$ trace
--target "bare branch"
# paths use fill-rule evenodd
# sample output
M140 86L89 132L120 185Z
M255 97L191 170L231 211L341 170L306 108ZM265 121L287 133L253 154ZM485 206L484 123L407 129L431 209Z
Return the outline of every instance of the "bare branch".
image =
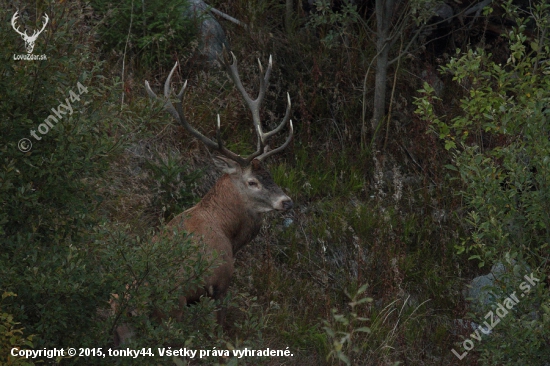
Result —
M248 29L248 25L227 14L222 12L217 9L213 8L210 8L210 11L219 16L236 24L243 27L243 28Z

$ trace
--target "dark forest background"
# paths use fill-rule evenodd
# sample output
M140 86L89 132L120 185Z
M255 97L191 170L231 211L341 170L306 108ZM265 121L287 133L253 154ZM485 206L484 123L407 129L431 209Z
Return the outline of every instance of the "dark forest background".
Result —
M274 358L212 357L200 360L172 357L104 358L88 356L46 359L46 364L165 364L335 365L550 365L550 122L550 6L546 1L314 0L210 1L208 5L238 20L241 25L208 12L192 17L184 0L1 1L0 53L0 364L27 365L36 361L9 356L11 348L33 349L79 347L114 349L113 330L121 324L132 324L137 333L128 348L255 349L290 349L294 357ZM222 117L222 136L230 149L246 155L256 147L249 113L224 71L208 55L200 24L213 16L225 30L225 43L238 58L243 82L253 94L257 89L258 63L273 57L273 73L261 117L266 128L274 128L285 113L287 91L291 97L295 135L290 147L267 162L274 179L296 203L292 211L267 215L260 235L238 254L229 298L227 329L219 329L212 311L218 305L207 299L189 308L182 322L150 320L151 309L173 309L178 295L169 291L173 276L187 276L189 287L201 281L192 274L208 271L208 264L193 259L195 249L185 238L155 242L150 240L171 218L198 202L219 176L203 146L177 125L158 103L151 102L144 91L145 79L159 93L173 64L180 62L172 81L174 91L189 80L183 108L194 126L213 137L217 113ZM541 281L479 342L470 336L495 305L518 288L525 275L531 274ZM26 54L23 41L10 24L18 9L20 29L39 29L47 12L50 22L37 39L33 53L48 56L44 61L14 60L14 55ZM38 140L30 135L67 97L74 108ZM112 310L108 302L117 293L124 306ZM480 278L490 278L485 288L472 292ZM461 361L451 350L463 354L471 342L474 346ZM30 150L19 141L25 137L33 143ZM490 296L488 301L471 298L473 294Z

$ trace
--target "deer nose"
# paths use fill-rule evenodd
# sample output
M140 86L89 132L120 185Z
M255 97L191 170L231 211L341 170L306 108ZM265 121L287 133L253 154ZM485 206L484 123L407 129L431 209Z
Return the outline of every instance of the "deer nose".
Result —
M293 206L293 201L289 198L282 201L282 205L284 210L288 210L292 208Z

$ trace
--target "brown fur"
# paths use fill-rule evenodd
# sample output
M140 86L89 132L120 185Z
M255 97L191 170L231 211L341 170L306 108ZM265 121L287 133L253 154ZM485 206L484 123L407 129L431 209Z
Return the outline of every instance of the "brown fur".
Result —
M212 259L215 251L218 256L218 262L211 275L204 280L204 285L180 296L179 305L170 315L177 320L181 320L186 304L198 301L201 296L209 296L216 300L223 299L227 293L234 270L234 256L242 247L254 239L260 230L262 218L261 213L273 210L286 210L292 207L292 202L275 183L268 171L263 168L258 160L253 160L249 166L244 168L225 158L217 157L217 162L227 173L222 176L198 204L177 216L165 226L170 229L184 230L192 235L192 239L204 253L206 259ZM119 326L114 337L123 343L131 333L129 327ZM217 312L218 322L223 326L225 315L225 308ZM158 319L164 318L164 314L155 311L154 317ZM152 240L158 240L157 236Z
M176 227L194 234L193 241L201 240L206 244L205 249L210 257L215 250L223 263L216 268L211 276L205 280L204 288L212 289L213 293L209 295L215 299L223 298L228 290L229 283L234 271L234 256L242 247L253 239L258 234L261 224L261 216L246 207L235 188L229 175L225 174L196 206L182 213L168 223L166 227ZM194 294L187 297L187 302L197 301L203 291L198 291Z

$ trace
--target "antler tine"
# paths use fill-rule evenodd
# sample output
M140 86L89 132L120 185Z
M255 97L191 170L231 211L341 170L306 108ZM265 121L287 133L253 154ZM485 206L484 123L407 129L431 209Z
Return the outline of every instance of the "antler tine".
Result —
M268 157L281 151L287 147L292 139L294 130L293 129L293 124L291 119L290 122L290 131L288 136L284 143L279 147L273 150L268 151L257 157L258 160L262 161Z
M220 149L221 151L223 147L223 143L221 139L220 122L220 116L218 113L217 117L217 121L216 136L218 144L219 151Z
M38 35L42 33L47 25L49 20L49 18L47 14L45 14L43 18L44 18L44 23L41 30L39 31L34 30L33 35L31 38Z
M266 140L272 136L280 131L287 123L290 117L291 105L291 101L289 93L287 91L287 108L284 116L282 121L281 122L276 128L271 131L264 134Z
M251 112L254 126L262 149L265 143L266 138L263 132L260 120L259 110L267 89L272 68L272 56L270 55L268 67L264 75L263 68L259 59L258 61L260 72L260 86L257 98L253 100L244 88L239 75L237 58L232 51L231 56L232 60L231 65L226 61L223 54L219 59L220 63L227 69L228 73L243 97Z
M233 52L230 52L232 58L231 65L226 61L224 56L225 54L225 47L220 58L218 58L219 60L226 69L229 75L242 95L246 102L249 106L253 101L248 94L244 88L240 79L238 68L238 64L237 59Z
M178 63L177 60L174 66L170 72L165 82L164 87L164 96L168 102L170 97L171 91L171 86L170 88L171 81L173 74L177 67ZM187 82L187 81L186 80L184 87L185 89Z
M154 99L161 100L164 102L164 107L170 114L174 119L184 125L186 124L185 118L182 118L183 114L178 113L178 112L170 100L170 84L172 76L174 72L177 67L177 62L176 62L169 75L165 83L164 90L164 100L158 97L154 91L151 88L147 80L145 82L145 88L149 96ZM186 86L186 82L179 96L183 97L183 91Z
M262 127L260 119L259 111L268 87L273 64L272 59L272 55L270 55L267 69L264 74L263 66L258 58L258 62L260 73L259 77L260 85L257 98L253 100L244 88L239 75L237 58L231 51L231 63L229 64L225 57L225 47L222 55L218 56L218 60L226 69L229 75L242 95L252 114L253 124L258 138L257 145L257 150L252 154L245 158L247 164L251 162L254 158L264 159L264 158L282 150L287 146L292 138L293 132L292 125L290 135L281 147L265 153L266 140L280 131L289 121L291 108L291 103L289 94L287 92L287 99L288 103L284 118L276 128L268 133L264 133Z
M247 163L251 162L254 158L258 158L260 160L264 159L264 158L282 150L286 147L292 138L293 131L292 122L291 123L291 131L290 135L285 142L280 148L268 152L264 152L265 145L265 141L278 132L288 123L290 115L291 107L291 101L289 93L287 93L287 100L288 102L286 111L282 121L276 128L271 131L267 133L262 133L263 139L258 138L257 145L257 150L252 154L246 158Z
M262 102L269 84L269 81L272 69L272 55L270 55L268 65L266 72L262 78L263 70L263 68L260 60L258 58L258 62L260 71L260 88L256 102L258 103L258 107Z
M13 28L16 32L22 36L27 36L26 32L24 33L18 30L19 26L16 26L16 21L19 17L18 12L18 10L17 10L12 17L11 23Z
M265 146L259 139L258 142L258 146L256 151L247 157L246 156L245 161L247 165L253 160L264 153Z
M242 165L246 165L246 161L240 156L232 152L223 146L220 135L220 122L218 114L217 133L218 144L205 136L188 123L183 112L183 108L182 106L184 93L188 82L186 80L181 90L176 96L179 99L175 106L170 100L171 89L170 86L172 77L179 63L176 62L167 79L164 86L164 99L158 97L150 87L148 81L145 81L145 88L149 96L153 99L162 100L164 103L164 107L172 116L179 123L191 134L202 142L208 147L219 151L220 153Z
M241 155L236 154L229 150L224 146L221 138L220 125L220 118L219 113L217 117L216 135L218 144L217 145L216 149L221 153L230 159L235 161L239 164L244 167L248 165L248 164L247 160L240 156Z

